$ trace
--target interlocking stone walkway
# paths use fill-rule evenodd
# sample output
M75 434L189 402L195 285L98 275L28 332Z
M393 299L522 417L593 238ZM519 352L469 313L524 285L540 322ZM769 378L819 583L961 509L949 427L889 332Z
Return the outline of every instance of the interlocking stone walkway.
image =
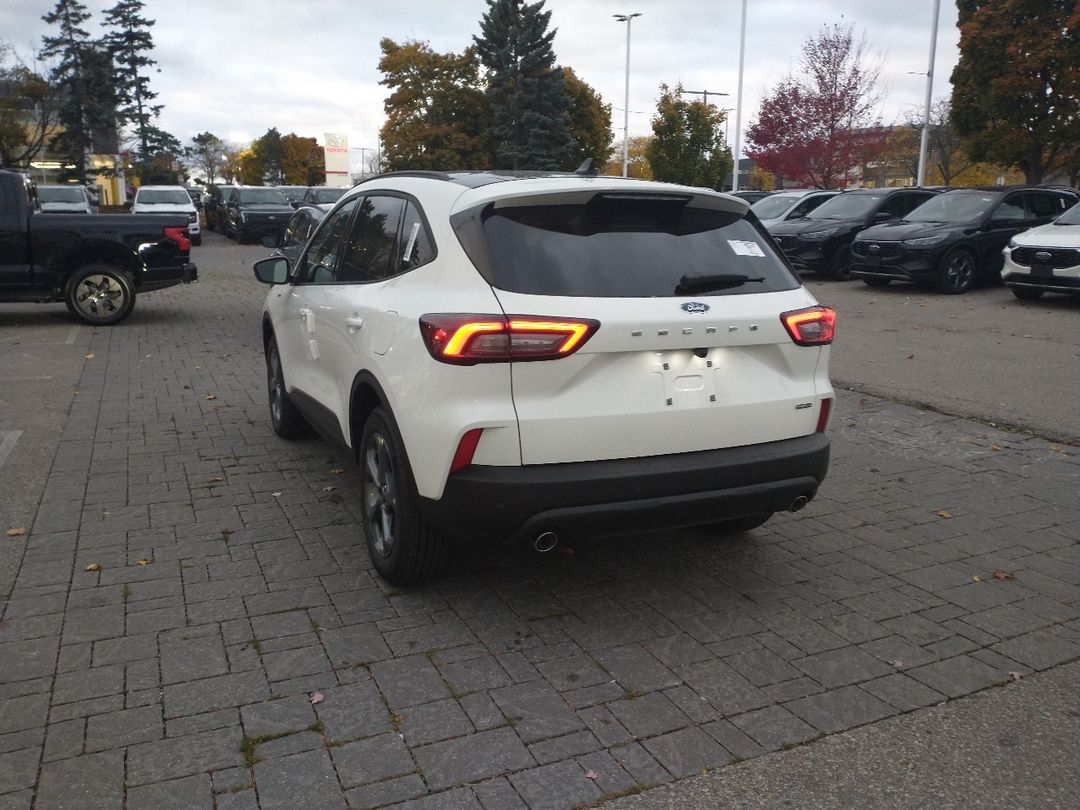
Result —
M24 538L0 538L15 568L5 573L0 632L0 809L9 810L328 808L570 808L602 801L982 690L1080 657L1080 451L972 422L849 394L838 398L831 475L816 501L798 516L783 515L746 536L722 538L701 530L570 541L559 553L500 548L462 556L438 584L406 592L389 587L373 574L361 541L356 470L339 452L317 438L289 444L272 436L267 419L258 325L262 295L243 260L201 266L202 284L143 297L125 326L96 330L35 521Z

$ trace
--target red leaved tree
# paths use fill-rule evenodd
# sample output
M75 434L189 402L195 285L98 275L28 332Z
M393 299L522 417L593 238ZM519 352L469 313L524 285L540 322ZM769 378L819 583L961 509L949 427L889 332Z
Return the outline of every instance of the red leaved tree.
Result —
M855 43L851 27L836 26L825 27L803 45L802 75L788 74L761 103L756 121L747 129L747 154L763 168L784 178L823 188L832 188L844 185L885 148L886 138L876 114L881 95L877 87L881 64L865 64L865 40Z

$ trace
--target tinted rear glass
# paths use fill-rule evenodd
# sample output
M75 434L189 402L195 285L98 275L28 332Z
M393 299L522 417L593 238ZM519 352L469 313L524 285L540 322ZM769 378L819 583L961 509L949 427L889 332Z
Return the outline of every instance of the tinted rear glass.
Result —
M744 275L757 281L694 292L693 296L743 294L798 288L799 283L774 252L766 235L740 214L690 206L688 197L598 194L585 203L496 208L490 205L454 216L454 225L462 244L482 274L495 288L529 294L596 297L672 297L683 276Z
M38 186L38 198L42 202L85 203L87 198L85 193L81 188L73 187L60 187Z

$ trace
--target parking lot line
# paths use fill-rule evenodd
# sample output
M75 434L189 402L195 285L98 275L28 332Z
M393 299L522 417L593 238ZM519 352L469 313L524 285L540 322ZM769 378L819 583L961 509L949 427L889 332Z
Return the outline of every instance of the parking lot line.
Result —
M0 467L2 467L10 453L14 448L22 431L13 431L9 432L0 433L3 438L0 441Z

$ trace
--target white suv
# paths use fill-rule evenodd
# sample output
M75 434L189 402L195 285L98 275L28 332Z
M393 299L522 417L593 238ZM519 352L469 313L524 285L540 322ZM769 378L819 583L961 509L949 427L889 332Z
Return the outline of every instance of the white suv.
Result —
M254 262L256 278L273 285L265 302L263 330L272 426L281 437L296 437L308 422L352 451L362 467L364 532L374 567L388 581L405 586L434 576L447 554L449 539L525 537L546 551L562 537L716 523L723 532L753 529L777 511L799 509L813 497L827 471L829 446L825 433L833 395L826 367L836 318L794 278L742 201L710 190L608 177L409 172L376 177L350 190L324 218L293 266L282 256Z
M201 231L198 213L189 194L183 186L175 185L148 185L138 188L132 206L132 213L149 214L155 213L176 214L185 214L188 218L191 245L201 245Z

